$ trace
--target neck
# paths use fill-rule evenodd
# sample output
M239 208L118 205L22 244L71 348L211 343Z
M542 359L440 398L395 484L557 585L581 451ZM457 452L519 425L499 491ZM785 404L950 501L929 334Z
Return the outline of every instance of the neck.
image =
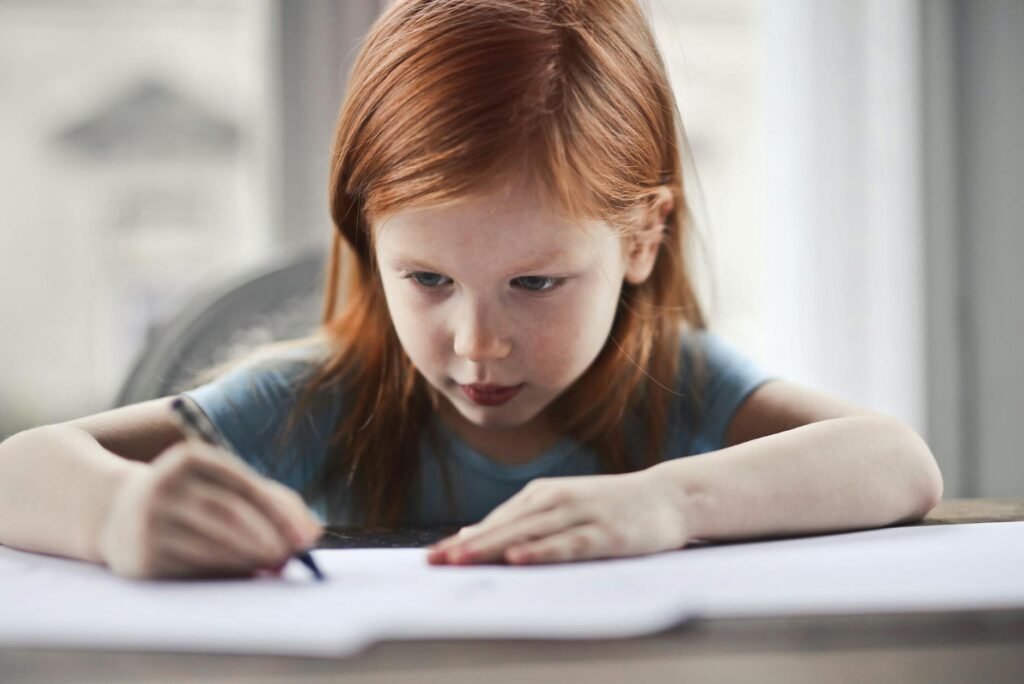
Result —
M486 427L475 425L464 418L448 401L444 400L439 408L439 416L444 425L469 446L496 462L507 465L518 465L530 462L550 448L560 439L560 435L552 427L543 411L528 422L518 426L506 428L500 427Z

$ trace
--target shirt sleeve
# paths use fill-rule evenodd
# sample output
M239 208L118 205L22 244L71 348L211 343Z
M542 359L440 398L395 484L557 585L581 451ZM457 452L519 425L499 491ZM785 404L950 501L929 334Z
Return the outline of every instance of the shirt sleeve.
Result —
M724 448L728 426L740 405L754 390L773 377L748 358L744 356L719 335L705 331L693 331L685 334L682 341L680 363L680 380L677 387L680 399L677 403L676 424L667 443L672 451L665 456L675 457L712 451Z
M301 493L325 463L329 441L339 412L339 403L336 397L314 403L289 432L284 430L299 397L303 382L314 367L311 359L293 354L286 357L243 364L209 383L182 393L195 401L219 431L222 437L240 457L261 474L279 481Z

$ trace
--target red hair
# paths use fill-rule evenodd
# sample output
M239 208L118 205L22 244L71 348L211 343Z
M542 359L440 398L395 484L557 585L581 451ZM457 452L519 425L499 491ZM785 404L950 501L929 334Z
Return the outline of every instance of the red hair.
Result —
M604 220L628 234L661 185L670 188L674 202L653 272L641 285L624 284L610 339L588 370L546 409L565 433L594 450L605 473L625 472L638 466L627 458L624 425L628 411L644 417L647 465L658 462L678 370L680 335L684 328L704 328L704 320L684 257L688 216L681 175L682 130L666 72L645 16L634 0L399 0L386 9L371 28L354 65L336 126L329 183L330 211L336 227L327 278L322 327L331 354L310 381L295 413L320 391L343 385L345 401L326 466L308 493L326 494L344 477L366 524L401 524L417 469L419 445L438 398L402 350L388 313L373 254L372 222L390 213L409 208L456 201L483 192L512 177L526 178L571 220Z

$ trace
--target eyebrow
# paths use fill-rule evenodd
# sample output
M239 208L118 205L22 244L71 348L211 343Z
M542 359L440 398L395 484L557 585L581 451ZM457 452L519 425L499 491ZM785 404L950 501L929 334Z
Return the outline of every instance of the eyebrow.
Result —
M443 272L443 269L439 269L427 263L400 255L388 256L384 258L394 266L406 270L421 270L431 272ZM563 252L555 252L508 270L513 273L521 273L534 271L564 256Z

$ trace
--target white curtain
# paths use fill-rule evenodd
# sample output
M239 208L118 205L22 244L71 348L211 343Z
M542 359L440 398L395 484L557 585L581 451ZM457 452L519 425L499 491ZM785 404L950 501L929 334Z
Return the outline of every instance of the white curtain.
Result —
M773 0L763 4L765 216L763 242L763 356L768 365L790 378L898 417L925 433L923 252L920 119L919 6L915 0Z

